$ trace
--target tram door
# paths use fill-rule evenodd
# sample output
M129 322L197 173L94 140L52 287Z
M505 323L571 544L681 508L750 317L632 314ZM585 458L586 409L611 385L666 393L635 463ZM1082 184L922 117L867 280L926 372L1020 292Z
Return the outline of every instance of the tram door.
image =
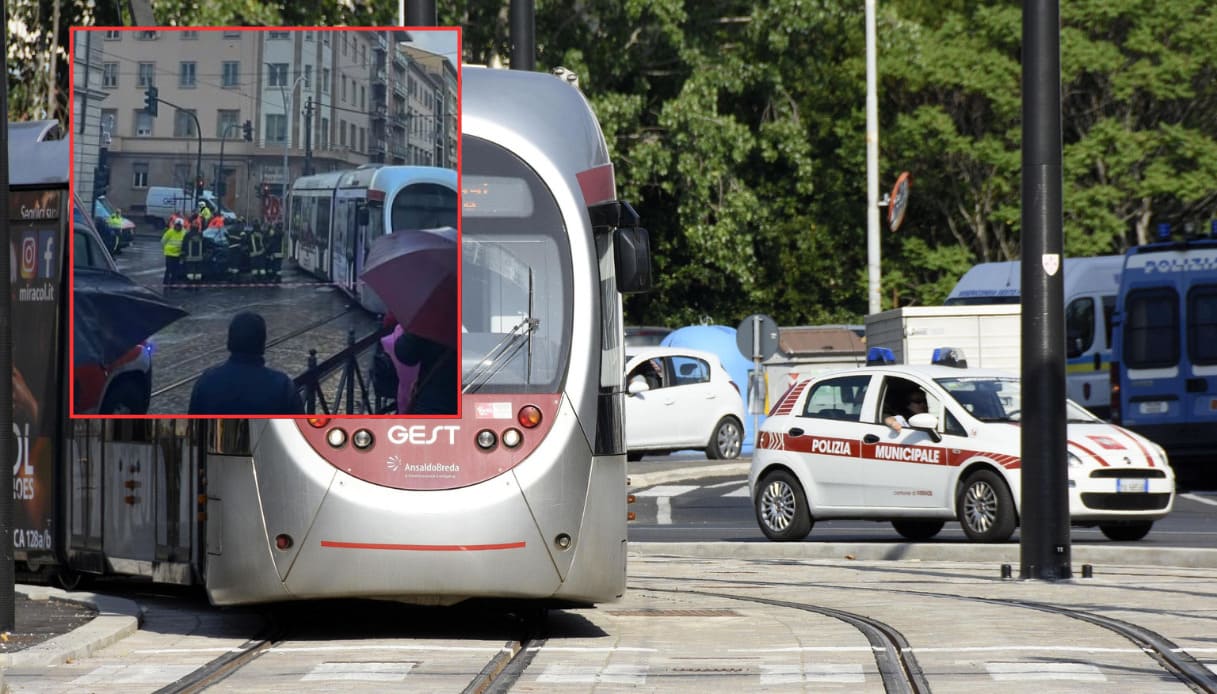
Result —
M331 249L331 269L335 283L355 295L358 281L355 250L357 241L356 224L356 211L359 200L353 197L344 197L341 189L335 202L334 220Z
M68 528L67 551L69 566L75 570L93 573L104 573L105 565L102 543L102 520L103 508L101 490L103 422L77 419L69 420L74 434L68 442L66 510Z

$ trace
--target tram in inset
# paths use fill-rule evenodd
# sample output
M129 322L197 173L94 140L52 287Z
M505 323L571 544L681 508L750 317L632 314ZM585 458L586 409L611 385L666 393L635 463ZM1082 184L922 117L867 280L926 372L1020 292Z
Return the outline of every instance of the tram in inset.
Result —
M288 205L287 241L291 247L289 253L301 269L321 279L332 282L371 312L384 313L384 305L359 277L372 242L377 237L401 229L422 229L457 226L457 175L454 170L436 167L367 165L358 169L318 174L299 178L292 184Z
M215 605L360 596L442 606L474 598L522 599L548 605L593 604L617 599L625 590L627 508L621 295L650 287L649 237L629 205L616 200L613 169L599 125L581 93L566 80L545 74L463 67L462 160L462 397L459 415L447 417L78 422L63 478L59 556L61 574L120 572L179 582L202 582Z

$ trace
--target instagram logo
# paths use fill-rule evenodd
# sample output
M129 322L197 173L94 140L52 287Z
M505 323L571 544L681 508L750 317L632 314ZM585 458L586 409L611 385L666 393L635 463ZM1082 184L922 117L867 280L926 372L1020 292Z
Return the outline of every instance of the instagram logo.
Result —
M26 236L22 238L21 253L21 261L20 274L21 278L27 280L35 278L37 267L37 244L36 239L32 236Z

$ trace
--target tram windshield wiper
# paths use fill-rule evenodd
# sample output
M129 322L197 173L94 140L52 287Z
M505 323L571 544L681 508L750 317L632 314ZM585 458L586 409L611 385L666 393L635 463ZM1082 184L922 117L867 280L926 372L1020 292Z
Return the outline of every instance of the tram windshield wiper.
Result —
M531 267L528 272L528 311L526 316L518 323L479 361L478 365L470 374L462 391L463 394L475 392L488 382L505 366L512 361L522 348L527 347L524 380L527 384L531 378L533 351L533 343L532 336L540 324L540 320L534 317L534 299L533 272Z

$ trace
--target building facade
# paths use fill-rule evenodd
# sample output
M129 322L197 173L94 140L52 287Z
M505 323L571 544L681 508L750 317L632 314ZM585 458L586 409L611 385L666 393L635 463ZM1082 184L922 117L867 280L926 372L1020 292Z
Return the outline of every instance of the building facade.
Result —
M277 197L299 175L358 167L365 163L455 165L456 120L445 115L455 104L455 69L450 67L451 83L442 85L443 68L411 69L412 61L400 47L408 32L364 30L98 30L77 32L74 116L76 132L74 167L78 193L88 193L103 138L99 123L111 124L108 155L111 177L108 199L139 222L150 186L192 187L201 175L206 189L219 191L225 204L240 215L255 217L264 214L263 191ZM146 88L158 89L157 117L145 112ZM451 141L452 156L440 156L435 139ZM247 120L252 128L252 141L243 138Z

